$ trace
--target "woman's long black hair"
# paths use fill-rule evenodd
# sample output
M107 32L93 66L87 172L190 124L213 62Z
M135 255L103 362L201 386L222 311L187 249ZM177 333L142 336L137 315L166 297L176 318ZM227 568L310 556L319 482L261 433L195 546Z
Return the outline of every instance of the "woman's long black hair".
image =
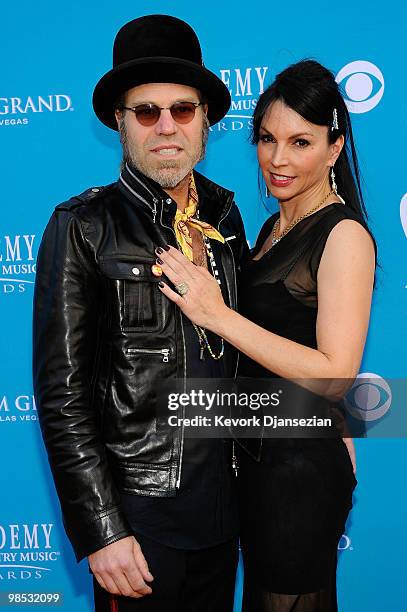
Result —
M328 140L330 144L334 143L340 135L344 135L344 145L335 165L335 179L338 191L345 201L346 205L356 212L375 242L367 222L368 218L361 187L359 166L357 158L349 112L334 77L333 73L316 61L312 60L303 60L288 67L276 76L275 80L261 95L256 106L253 117L253 125L251 139L252 143L257 145L260 137L260 127L270 106L274 101L279 100L296 112L308 122L318 125L328 126ZM331 129L334 125L333 121L334 109L336 109L338 128Z

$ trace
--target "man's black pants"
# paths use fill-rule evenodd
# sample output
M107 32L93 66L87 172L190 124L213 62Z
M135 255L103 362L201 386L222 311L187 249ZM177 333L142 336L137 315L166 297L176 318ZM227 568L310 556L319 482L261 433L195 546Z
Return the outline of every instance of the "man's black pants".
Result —
M232 612L238 556L238 548L236 539L204 550L179 550L162 545L142 536L136 536L155 581L149 583L154 592L139 599L113 596L100 587L94 578L95 612Z

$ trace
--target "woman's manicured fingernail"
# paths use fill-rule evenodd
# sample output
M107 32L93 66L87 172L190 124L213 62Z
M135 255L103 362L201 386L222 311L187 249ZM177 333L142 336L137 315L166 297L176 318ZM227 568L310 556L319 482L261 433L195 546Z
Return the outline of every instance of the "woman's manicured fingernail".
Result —
M167 252L170 248L170 244L169 246L168 244L163 247Z
M165 285L165 283L161 281L158 283L158 284L160 288L163 288Z
M163 253L163 249L161 247L157 247L155 250L156 253L159 254Z
M158 259L157 257L156 262L161 265L162 264L164 263L163 260L162 261L159 257Z

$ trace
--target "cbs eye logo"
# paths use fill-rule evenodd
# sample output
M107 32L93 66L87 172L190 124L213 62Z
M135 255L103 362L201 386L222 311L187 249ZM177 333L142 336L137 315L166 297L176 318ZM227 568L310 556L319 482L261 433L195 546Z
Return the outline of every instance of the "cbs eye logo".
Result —
M384 78L382 73L377 66L370 62L362 60L358 60L350 63L343 67L338 73L336 77L336 82L342 85L345 93L344 99L349 111L353 113L364 113L373 109L380 101L384 92Z
M387 413L390 408L392 400L392 394L389 384L381 377L372 373L363 373L359 374L352 387L344 399L345 405L352 416L361 421L375 421L381 418Z

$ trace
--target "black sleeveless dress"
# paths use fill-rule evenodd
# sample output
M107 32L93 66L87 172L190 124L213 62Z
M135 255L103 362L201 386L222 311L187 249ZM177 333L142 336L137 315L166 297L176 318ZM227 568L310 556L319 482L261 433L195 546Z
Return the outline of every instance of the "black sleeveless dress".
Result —
M352 495L356 482L347 449L341 438L329 439L298 439L263 439L260 460L239 447L239 470L238 474L242 548L245 572L244 610L248 612L260 612L268 610L289 610L295 608L267 604L267 593L297 594L321 593L320 605L298 606L302 610L321 610L331 612L337 609L335 580L338 541L344 532L345 523L352 505ZM310 347L317 348L316 335L317 301L317 275L319 263L330 231L343 219L353 219L363 224L354 212L344 204L330 204L304 219L257 261L250 259L242 270L239 310L241 314L262 327L281 336ZM275 375L242 354L238 373L240 377L266 378ZM278 217L277 213L267 220L260 233L251 258L259 252Z

